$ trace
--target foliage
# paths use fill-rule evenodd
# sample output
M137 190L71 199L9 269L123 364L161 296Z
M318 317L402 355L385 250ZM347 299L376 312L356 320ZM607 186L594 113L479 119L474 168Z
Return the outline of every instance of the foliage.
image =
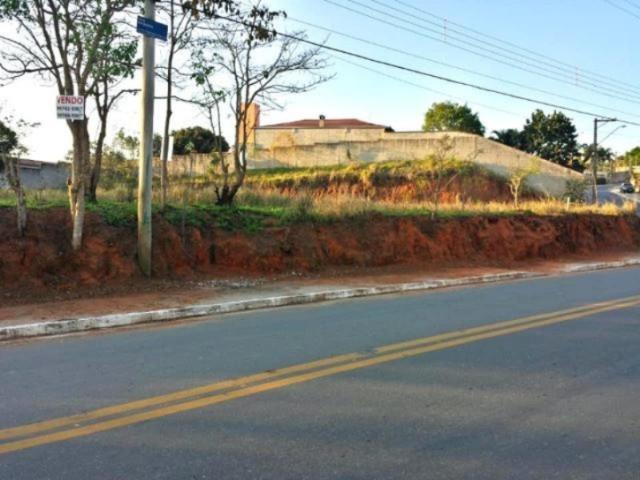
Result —
M525 148L524 145L525 144L522 132L520 130L512 128L507 129L499 130L494 130L491 139L498 142L511 147L522 150Z
M481 122L477 113L473 112L467 105L462 105L451 102L442 102L438 103L433 103L429 110L426 112L422 129L427 132L438 132L455 131L475 134L483 136L485 132L485 128Z
M527 167L518 167L511 172L509 179L509 186L514 202L514 207L519 209L520 198L522 191L526 187L526 183L529 177L539 172L539 166L537 162L531 162Z
M11 154L18 146L18 134L11 128L0 119L0 162L2 156Z
M565 189L564 198L572 202L581 203L585 201L586 194L589 183L588 181L580 179L580 180L573 180L567 180Z
M127 193L127 200L132 201L137 184L138 170L138 166L136 161L126 158L120 151L106 147L104 151L103 160L103 171L101 185L106 190L112 190L120 186L125 186Z
M572 120L561 112L556 111L548 115L538 108L527 121L521 133L523 140L524 150L540 157L563 166L576 169L580 168L576 128Z
M183 155L189 153L195 153L208 154L219 149L223 152L229 151L229 145L223 135L215 135L213 131L204 128L199 126L194 126L178 130L173 132L174 142L174 154L179 155ZM186 146L192 143L192 148L188 152Z

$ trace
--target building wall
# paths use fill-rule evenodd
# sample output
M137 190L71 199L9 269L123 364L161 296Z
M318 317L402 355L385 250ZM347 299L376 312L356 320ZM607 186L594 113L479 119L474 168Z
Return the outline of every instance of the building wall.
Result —
M460 133L389 132L377 131L378 138L374 138L374 132L365 131L364 136L372 136L363 140L332 140L324 142L311 143L310 138L316 139L321 138L325 131L321 134L313 130L306 132L297 132L298 136L303 139L303 143L286 145L282 142L275 142L269 147L263 147L266 143L256 145L251 154L249 166L253 168L268 168L288 166L307 167L342 164L354 162L378 162L396 160L414 160L423 159L441 150L443 137L449 137L453 147L450 154L461 160L477 163L500 175L507 177L516 169L537 166L539 173L529 178L528 185L543 193L553 196L561 196L565 191L567 179L579 180L584 177L576 172L518 150L476 135Z
M56 163L38 162L38 165L20 165L20 178L25 189L65 189L70 172L70 164L65 162ZM0 173L0 188L8 188L8 184L4 173Z

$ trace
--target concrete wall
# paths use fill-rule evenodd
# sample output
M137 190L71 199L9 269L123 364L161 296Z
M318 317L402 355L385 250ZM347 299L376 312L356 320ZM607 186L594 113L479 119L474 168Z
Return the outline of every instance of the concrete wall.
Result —
M528 185L545 194L553 196L561 196L565 191L567 179L581 180L583 175L521 151L476 135L460 133L388 132L374 130L363 135L380 135L377 139L320 142L310 143L306 139L307 133L298 132L298 136L304 136L303 143L286 146L278 142L267 148L258 143L251 152L249 167L254 168L268 168L288 166L303 167L342 164L356 162L379 162L397 160L414 160L423 159L441 150L443 138L448 137L452 145L451 155L460 160L477 163L500 175L507 177L517 168L526 168L535 164L540 172L529 179ZM318 138L319 133L310 133L311 138Z
M198 176L207 174L212 160L211 154L193 154L193 156L185 155L173 155L172 159L167 162L168 173L170 177L183 176L188 175L191 167L194 176ZM161 172L161 162L160 157L154 157L153 161L154 165L154 175L160 176ZM193 164L190 168L191 157L193 160Z
M23 186L27 189L65 189L70 172L70 164L65 162L56 163L38 162L29 161L24 163L20 162L20 175ZM0 188L9 188L4 173L0 173Z

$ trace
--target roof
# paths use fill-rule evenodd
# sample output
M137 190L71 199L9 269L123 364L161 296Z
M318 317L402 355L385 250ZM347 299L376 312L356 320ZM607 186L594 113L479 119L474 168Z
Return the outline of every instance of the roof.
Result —
M386 129L387 127L383 125L374 124L353 118L339 119L324 119L324 127L320 127L320 120L316 118L317 119L305 119L289 122L268 125L257 127L260 129L287 129L292 128L315 129L323 128L328 129L346 128L365 129Z

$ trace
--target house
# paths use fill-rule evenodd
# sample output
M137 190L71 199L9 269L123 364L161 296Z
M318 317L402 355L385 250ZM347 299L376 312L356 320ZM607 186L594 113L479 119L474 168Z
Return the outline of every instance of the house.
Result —
M40 161L29 159L19 159L19 167L21 182L26 189L65 189L70 171L70 164L67 162L60 162L56 163ZM4 171L4 165L0 169L0 188L8 188L8 183Z

